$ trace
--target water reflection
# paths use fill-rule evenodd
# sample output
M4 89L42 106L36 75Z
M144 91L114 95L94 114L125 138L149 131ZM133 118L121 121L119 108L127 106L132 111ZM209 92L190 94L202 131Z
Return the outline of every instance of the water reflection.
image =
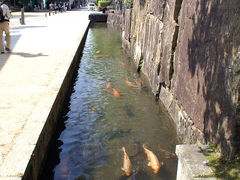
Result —
M156 102L144 76L135 72L136 68L129 58L124 54L121 45L121 37L120 33L105 25L97 25L98 27L91 28L89 32L78 72L78 76L74 85L74 90L71 96L70 101L69 111L66 115L65 128L58 139L63 143L60 147L60 162L54 169L54 180L62 179L81 180L85 179L96 180L130 179L145 180L157 179L172 180L176 178L176 168L177 162L176 158L165 158L163 153L159 148L165 149L169 152L174 152L177 141L176 134L170 120L163 107L157 102ZM142 147L145 142L149 148L165 163L156 176L148 165L148 161ZM122 147L126 148L133 167L132 175L128 178L121 169L123 163L123 158ZM120 95L118 98L112 89L115 89Z

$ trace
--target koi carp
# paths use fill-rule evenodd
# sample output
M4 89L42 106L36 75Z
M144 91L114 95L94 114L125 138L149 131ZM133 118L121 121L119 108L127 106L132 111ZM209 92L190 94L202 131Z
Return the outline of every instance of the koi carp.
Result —
M122 147L122 150L124 154L123 167L121 168L125 173L126 176L130 176L131 174L132 169L132 165L128 155L127 155L125 147Z
M160 163L156 155L151 151L146 148L146 145L143 145L143 147L144 151L147 156L149 163L148 161L148 166L149 166L154 170L154 174L157 174L163 164L162 162Z
M131 87L136 87L136 85L131 82L127 80L125 81L128 86Z
M162 150L159 146L159 150L162 154L163 152L164 158L168 159L173 158L177 157L176 156L176 154L174 153L169 152L163 149Z
M119 92L114 88L112 88L114 96L119 98L120 96Z
M125 63L120 61L119 64L123 66L127 66L128 64Z
M93 113L96 113L97 111L94 107L90 106L87 107L92 110Z
M68 158L65 158L61 164L60 168L61 174L61 178L63 179L67 179L67 176L68 178L71 174L71 171L68 170L68 164L67 166L68 160L70 158L66 157Z
M108 82L107 87L106 85L106 89L110 89L111 83L112 82Z
M94 57L95 59L100 58L102 58L106 56L104 55L95 55Z

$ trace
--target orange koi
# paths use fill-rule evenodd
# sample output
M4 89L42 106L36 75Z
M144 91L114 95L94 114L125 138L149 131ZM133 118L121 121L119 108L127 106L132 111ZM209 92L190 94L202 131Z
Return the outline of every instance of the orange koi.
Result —
M140 77L138 80L139 83L142 83L143 81Z
M128 86L131 87L136 87L136 85L131 82L127 80L125 81Z
M129 157L126 152L125 147L122 147L122 150L124 154L123 167L121 168L125 173L126 176L130 176L131 174L132 169L132 165L130 160Z
M61 168L60 166L61 171L60 169L61 173L61 177L64 179L68 176L69 172L67 165L68 158L65 158L62 163Z
M176 154L174 153L169 152L163 149L162 150L159 146L159 150L162 154L163 152L164 158L168 159L173 158L177 157L176 156Z
M145 145L143 145L143 147L144 151L147 156L149 161L148 166L149 166L154 170L154 174L157 174L163 164L164 163L160 163L156 155L151 151L147 149Z
M106 85L106 89L110 89L111 83L112 82L108 82L107 87Z
M120 61L119 64L125 66L129 65L125 63Z
M102 58L106 56L104 55L95 55L94 57L95 59L100 58Z
M92 110L93 113L96 113L97 111L94 107L90 106L87 107Z
M114 88L112 88L114 96L119 98L120 96L119 92Z

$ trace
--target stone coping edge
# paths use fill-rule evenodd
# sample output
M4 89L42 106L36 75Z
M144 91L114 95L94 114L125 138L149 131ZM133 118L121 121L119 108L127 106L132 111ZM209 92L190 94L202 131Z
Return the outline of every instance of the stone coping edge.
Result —
M176 145L176 153L178 157L177 177L176 179L179 180L216 180L216 178L212 177L203 177L208 175L212 175L213 173L208 164L206 159L202 153L199 147L200 146L196 144L192 144L188 145ZM209 147L206 145L201 145L201 149L205 149Z
M22 178L22 180L37 180L40 174L43 169L43 166L46 161L46 153L47 153L50 146L50 143L54 134L56 130L57 125L61 115L62 109L64 106L66 96L69 92L69 86L70 88L74 79L74 75L76 74L81 58L86 39L90 25L90 21L89 23L84 34L76 52L69 68L64 79L60 89L54 102L50 112L43 128L37 142L30 159L28 163L27 167Z

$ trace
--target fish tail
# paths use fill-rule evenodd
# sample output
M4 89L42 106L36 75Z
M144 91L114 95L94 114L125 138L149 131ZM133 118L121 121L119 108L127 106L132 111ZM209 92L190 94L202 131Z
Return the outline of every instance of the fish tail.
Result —
M157 174L159 170L157 168L155 171L154 169L154 174Z
M125 147L122 147L122 150L125 154L126 152L126 151Z
M120 95L118 91L114 88L112 88L114 96L116 97L120 97Z
M111 82L107 82L109 83L106 85L107 90L108 89L112 88L111 87Z
M143 144L143 148L146 148L146 144Z

